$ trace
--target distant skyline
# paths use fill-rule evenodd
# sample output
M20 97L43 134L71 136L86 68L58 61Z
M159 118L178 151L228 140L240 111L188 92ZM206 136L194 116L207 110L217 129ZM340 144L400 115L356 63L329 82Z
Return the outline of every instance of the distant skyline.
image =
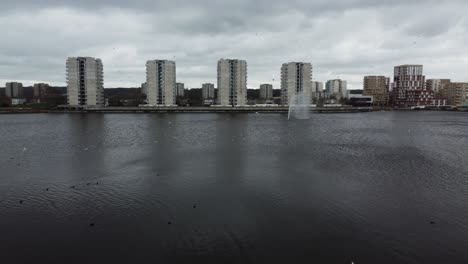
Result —
M422 64L427 78L446 78L455 81L468 81L468 20L466 13L468 2L461 0L444 1L422 0L405 1L357 0L334 1L328 0L293 0L289 1L263 0L212 1L208 0L139 1L107 0L97 2L89 0L75 1L44 0L7 1L1 0L0 30L3 34L0 44L0 88L5 82L18 81L28 86L40 81L65 87L65 62L67 57L88 56L102 59L104 67L104 87L139 87L146 79L146 61L153 59L176 60L177 82L183 82L187 88L200 88L203 83L217 83L217 62L220 58L241 59L248 62L248 88L258 88L263 83L273 83L275 90L280 88L280 71L283 63L297 61L313 63L313 80L324 82L330 79L345 79L348 83L348 89L362 89L363 75L381 75L393 77L393 67L402 64Z

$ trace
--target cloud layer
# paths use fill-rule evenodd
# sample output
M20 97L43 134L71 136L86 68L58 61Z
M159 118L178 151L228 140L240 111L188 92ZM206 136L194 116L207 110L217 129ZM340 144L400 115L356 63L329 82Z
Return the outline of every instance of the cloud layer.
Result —
M349 0L334 1L328 0L292 0L288 1L262 0L213 1L209 0L109 1L20 1L22 2L1 0L0 31L3 35L0 44L0 82L11 81L21 81L28 85L38 81L61 85L65 84L65 61L68 56L93 56L103 59L106 87L134 87L145 81L145 62L149 59L175 59L177 64L177 81L186 83L186 87L195 88L206 82L216 83L216 63L219 58L236 58L248 60L248 86L256 88L262 83L272 83L279 89L280 68L282 63L292 61L304 61L313 63L315 80L324 81L337 77L348 80L351 89L361 88L363 75L393 75L393 65L408 63L424 64L426 77L431 78L450 78L457 81L468 81L468 20L466 15L468 1L397 0L393 1Z

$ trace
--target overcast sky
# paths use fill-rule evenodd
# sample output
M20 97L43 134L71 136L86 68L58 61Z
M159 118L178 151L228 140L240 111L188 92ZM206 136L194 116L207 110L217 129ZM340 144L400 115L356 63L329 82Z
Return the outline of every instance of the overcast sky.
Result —
M216 83L216 67L218 58L235 58L248 60L248 87L257 88L262 83L273 83L275 88L279 88L281 63L293 61L311 62L313 66L313 79L320 81L337 78L348 80L348 89L361 89L363 75L393 75L393 66L407 63L424 65L424 72L427 78L450 78L456 81L468 81L468 1L464 0L395 0L391 1L371 0L237 0L233 1L211 0L144 0L138 1L108 0L46 0L16 1L0 0L0 82L21 81L27 86L36 82L46 82L56 85L65 85L65 59L70 56L88 56L102 58L104 66L105 87L136 87L145 81L145 64L148 59L169 59L177 61L177 81L186 83L186 87L195 88L206 82Z

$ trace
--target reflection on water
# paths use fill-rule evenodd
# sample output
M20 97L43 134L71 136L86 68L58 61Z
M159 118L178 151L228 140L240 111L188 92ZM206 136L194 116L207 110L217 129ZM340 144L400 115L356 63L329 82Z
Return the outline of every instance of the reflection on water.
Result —
M178 262L188 259L197 262L257 263L262 262L290 262L292 256L313 262L342 263L465 263L468 259L465 249L468 245L467 204L468 200L466 151L468 146L466 114L460 113L419 112L382 112L357 114L312 115L309 120L287 120L287 115L267 114L174 114L0 115L0 214L0 243L3 258L7 263L68 262Z

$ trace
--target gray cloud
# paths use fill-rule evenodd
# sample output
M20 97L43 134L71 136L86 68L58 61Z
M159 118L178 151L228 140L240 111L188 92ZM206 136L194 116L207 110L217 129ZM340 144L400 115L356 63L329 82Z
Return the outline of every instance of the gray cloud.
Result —
M465 1L400 0L392 1L352 0L337 1L323 0L294 0L290 1L262 0L215 1L207 0L190 1L186 0L161 1L93 1L89 0L73 1L1 1L0 30L2 37L0 44L0 82L15 80L23 81L28 84L38 81L45 81L57 84L65 84L65 59L69 56L93 56L103 59L106 87L121 86L136 86L145 80L145 60L157 58L176 60L178 81L185 82L187 87L198 87L205 82L216 82L216 61L220 58L234 57L248 60L248 87L258 87L259 83L272 82L279 88L279 71L282 63L290 61L309 61L314 65L314 78L320 81L340 77L348 80L352 88L361 88L363 75L380 74L391 76L394 65L405 63L424 63L427 77L446 77L461 81L468 81L468 63L466 50L468 22L464 15L468 5Z

